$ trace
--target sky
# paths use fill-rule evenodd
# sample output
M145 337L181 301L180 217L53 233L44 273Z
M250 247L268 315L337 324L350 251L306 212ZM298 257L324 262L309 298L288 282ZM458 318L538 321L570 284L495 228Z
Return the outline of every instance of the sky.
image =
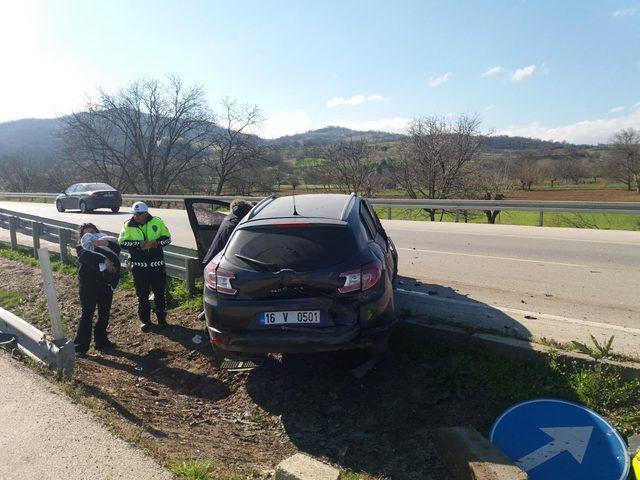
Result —
M435 115L453 120L460 114L479 114L483 131L581 143L608 142L619 128L640 128L640 0L593 0L393 1L361 0L150 1L0 0L0 121L53 117L81 109L87 98L94 98L97 86L113 92L136 79L178 75L185 83L203 86L214 111L224 96L260 106L266 119L259 133L270 138L333 125L357 129L402 132L410 119Z

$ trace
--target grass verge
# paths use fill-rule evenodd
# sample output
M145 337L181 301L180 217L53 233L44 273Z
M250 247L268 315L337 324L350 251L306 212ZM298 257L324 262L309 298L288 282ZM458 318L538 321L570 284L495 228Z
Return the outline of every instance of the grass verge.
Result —
M9 310L14 309L20 305L24 300L20 293L14 290L10 290L0 289L0 307Z
M495 418L510 405L532 398L553 397L581 403L605 416L624 436L640 432L640 380L627 381L623 379L619 368L599 363L590 366L578 361L570 362L562 359L552 351L536 360L522 361L505 361L504 357L477 347L439 342L429 338L416 326L404 326L404 334L395 336L393 347L406 361L415 362L431 369L433 377L429 383L419 388L431 389L455 401L467 401L474 398L473 403L487 409L488 417Z
M556 227L635 231L640 230L640 217L634 215L620 214L589 214L574 212L544 212L544 226L551 227ZM503 211L496 217L496 224L531 226L537 226L539 221L539 213L535 211ZM428 213L421 209L391 208L392 219L401 220L424 221L430 221ZM487 224L487 219L483 211L467 211L466 216L460 211L459 222ZM451 212L444 212L438 211L436 215L436 221L449 222L455 222L455 214ZM376 212L381 219L388 219L388 208L376 207Z

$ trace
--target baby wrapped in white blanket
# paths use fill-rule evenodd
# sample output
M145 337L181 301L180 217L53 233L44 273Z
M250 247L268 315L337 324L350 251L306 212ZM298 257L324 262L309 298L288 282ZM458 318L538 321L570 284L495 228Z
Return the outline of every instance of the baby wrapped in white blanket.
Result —
M107 235L103 233L86 233L81 237L80 243L83 249L90 251L106 259L108 257L99 251L95 250L96 246L94 242L97 240L105 240L111 242L117 243L117 238ZM115 255L115 253L107 246L100 245L99 248L105 250L109 253ZM105 262L101 262L99 265L100 272L106 271L106 266Z

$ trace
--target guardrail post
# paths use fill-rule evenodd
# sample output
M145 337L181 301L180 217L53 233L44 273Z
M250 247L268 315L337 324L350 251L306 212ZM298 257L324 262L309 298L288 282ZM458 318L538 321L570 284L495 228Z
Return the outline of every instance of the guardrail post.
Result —
M391 220L392 218L392 209L393 208L389 207L387 209L387 219Z
M64 340L64 333L61 322L61 316L53 281L53 278L48 249L42 248L38 250L40 261L40 266L42 274L44 287L47 299L48 309L51 320L54 342L58 343L58 344Z
M17 242L17 229L19 222L19 218L14 216L9 217L9 218L11 249L16 251L18 247Z
M37 222L33 221L32 224L32 233L33 243L34 257L38 259L38 251L40 248L40 236L42 233L43 227L42 223Z
M459 222L460 212L459 210L455 210L455 223L458 223Z
M187 291L191 293L195 290L195 279L197 275L198 265L198 260L194 258L185 258L185 284Z
M543 211L539 211L539 220L538 224L541 228L543 225Z
M64 228L59 228L59 234L58 232L59 241L60 257L63 263L68 264L70 263L70 261L68 253L67 246L70 242L70 231Z

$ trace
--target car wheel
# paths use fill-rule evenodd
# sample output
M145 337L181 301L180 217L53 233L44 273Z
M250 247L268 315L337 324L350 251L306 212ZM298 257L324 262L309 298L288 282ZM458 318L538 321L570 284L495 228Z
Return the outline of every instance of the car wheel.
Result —
M368 347L368 351L371 357L378 360L386 358L389 352L389 337L390 336L386 335L383 337L375 339L372 345Z
M214 345L212 345L212 352L210 358L211 365L215 368L220 368L225 357L220 348Z
M88 211L87 206L86 208L86 203L83 201L82 200L79 204L79 208L82 213L87 213Z
M119 205L118 207L112 207L111 210L113 213L118 213L120 209Z
M58 212L65 212L65 209L61 201L59 200L57 201L56 202L56 207Z

